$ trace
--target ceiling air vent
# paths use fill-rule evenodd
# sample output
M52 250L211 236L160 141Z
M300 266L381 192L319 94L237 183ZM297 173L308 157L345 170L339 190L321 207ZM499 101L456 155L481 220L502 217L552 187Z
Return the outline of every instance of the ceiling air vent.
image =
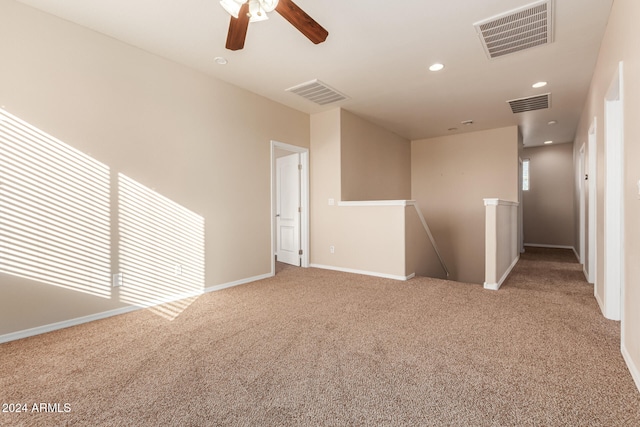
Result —
M343 100L348 99L347 96L330 87L317 79L286 89L286 91L294 93L319 105L324 105Z
M514 114L542 109L546 109L550 107L551 101L551 93L540 95L532 97L518 99L507 101L509 104Z
M537 46L553 42L553 0L543 0L476 23L474 25L488 57L492 59L531 48Z

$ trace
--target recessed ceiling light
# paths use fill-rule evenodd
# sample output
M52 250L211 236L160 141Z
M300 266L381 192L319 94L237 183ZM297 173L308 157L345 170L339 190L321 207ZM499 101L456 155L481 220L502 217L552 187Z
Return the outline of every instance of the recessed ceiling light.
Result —
M557 124L557 121L556 120L552 120L548 122L548 126L549 125L551 126Z
M226 58L222 57L215 57L214 60L216 64L222 65L226 65L228 62Z
M466 125L471 125L473 124L473 120L464 120L466 121L462 121L461 124Z
M448 128L448 131L455 131L459 128L453 127L452 128Z
M534 88L539 88L543 87L547 85L547 82L542 81L540 82L535 83L531 86Z
M439 71L443 69L444 67L444 65L440 63L433 63L429 68L430 71Z
M545 141L544 144L551 144L554 142L551 140L547 140L549 141Z

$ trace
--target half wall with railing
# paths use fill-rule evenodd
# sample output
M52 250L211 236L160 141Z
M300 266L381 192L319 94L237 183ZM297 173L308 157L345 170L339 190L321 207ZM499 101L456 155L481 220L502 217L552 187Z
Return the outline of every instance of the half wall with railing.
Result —
M518 240L518 203L494 198L484 200L486 212L485 237L485 276L484 289L498 290L506 279L519 259Z
M312 262L311 266L315 267L356 273L401 280L407 280L417 275L447 279L449 273L431 232L415 201L409 200L381 200L377 201L340 201L330 213L335 232L331 237L330 255L321 259L325 262Z

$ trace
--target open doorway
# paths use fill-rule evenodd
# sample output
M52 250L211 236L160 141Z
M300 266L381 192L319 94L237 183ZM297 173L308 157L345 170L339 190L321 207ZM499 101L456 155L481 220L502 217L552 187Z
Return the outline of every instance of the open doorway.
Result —
M305 148L276 141L271 141L271 210L272 274L276 274L276 256L280 262L303 267L309 267L309 150Z

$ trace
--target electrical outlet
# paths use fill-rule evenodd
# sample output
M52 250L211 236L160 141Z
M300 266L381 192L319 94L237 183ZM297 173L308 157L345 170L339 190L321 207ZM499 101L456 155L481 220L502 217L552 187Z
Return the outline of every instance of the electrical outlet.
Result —
M329 200L328 198L328 203L330 206L334 206L335 204L335 199L331 198Z
M115 273L117 274L113 274L113 278L112 287L119 287L123 286L123 273Z
M335 253L335 248L332 244L329 248L331 254Z

